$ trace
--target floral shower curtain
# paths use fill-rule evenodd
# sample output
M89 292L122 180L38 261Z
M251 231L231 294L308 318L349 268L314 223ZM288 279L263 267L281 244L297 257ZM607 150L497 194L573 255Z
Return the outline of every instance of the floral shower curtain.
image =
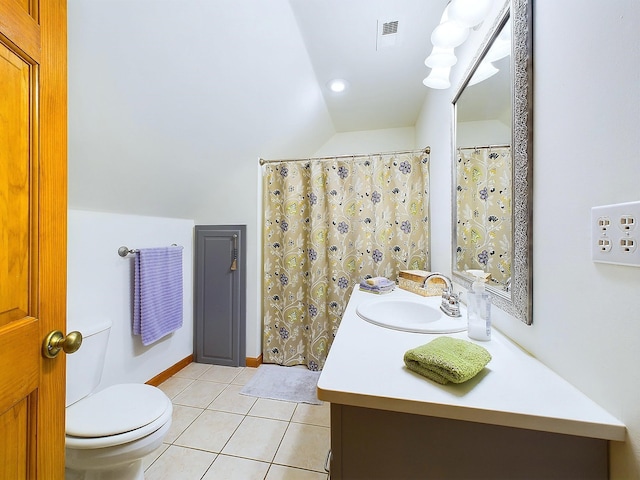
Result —
M263 261L263 362L285 365L305 365L312 370L322 369L353 287L367 276L384 276L395 280L399 269L429 269L429 155L422 151L389 154L267 163L263 168Z
M491 274L491 282L505 286L511 276L512 240L512 158L510 146L458 148L457 182L456 186L457 230L456 270L479 269Z

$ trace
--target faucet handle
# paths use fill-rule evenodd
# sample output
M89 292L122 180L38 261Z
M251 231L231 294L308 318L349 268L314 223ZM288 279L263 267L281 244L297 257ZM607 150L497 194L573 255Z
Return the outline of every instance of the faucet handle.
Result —
M443 293L441 305L441 310L447 315L451 317L461 317L459 299L459 294L452 292L447 292L446 298L444 293Z

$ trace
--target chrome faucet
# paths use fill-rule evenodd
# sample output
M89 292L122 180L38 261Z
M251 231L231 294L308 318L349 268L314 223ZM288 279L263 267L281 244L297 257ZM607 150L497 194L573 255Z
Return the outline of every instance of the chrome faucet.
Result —
M448 277L440 273L432 273L425 278L422 287L425 288L428 282L433 279L438 278L444 280L446 286L442 294L442 299L440 308L447 316L454 317L459 317L461 316L459 304L459 298L458 294L454 293L452 282Z

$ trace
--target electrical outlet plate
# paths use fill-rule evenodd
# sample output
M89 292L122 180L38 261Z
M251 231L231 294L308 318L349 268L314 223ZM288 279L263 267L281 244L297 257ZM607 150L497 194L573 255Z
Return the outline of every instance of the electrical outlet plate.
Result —
M591 241L592 261L597 262L640 267L640 249L637 245L640 241L640 201L594 207L591 211L591 220L592 234Z

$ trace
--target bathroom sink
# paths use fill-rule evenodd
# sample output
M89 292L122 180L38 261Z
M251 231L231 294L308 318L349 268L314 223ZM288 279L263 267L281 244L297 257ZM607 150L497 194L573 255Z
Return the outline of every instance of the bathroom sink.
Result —
M439 308L441 297L427 297L423 299L403 299L385 298L366 301L356 307L356 314L366 321L379 326L402 331L417 333L452 333L466 330L466 317L453 318L446 315Z

